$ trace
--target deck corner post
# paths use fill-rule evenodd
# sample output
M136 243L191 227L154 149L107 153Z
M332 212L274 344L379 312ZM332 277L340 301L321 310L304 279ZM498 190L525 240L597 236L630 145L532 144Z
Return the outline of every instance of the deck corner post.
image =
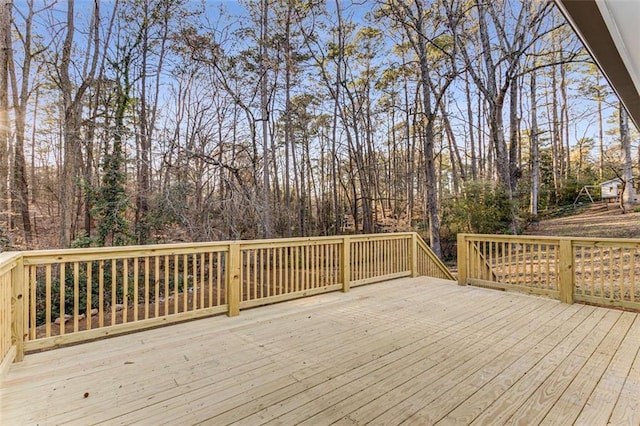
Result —
M560 300L562 303L573 304L574 280L574 266L573 257L572 242L569 238L564 238L559 240L559 286Z
M12 345L16 347L16 352L14 362L19 362L24 360L24 342L25 338L24 319L25 295L28 294L25 287L24 276L24 267L21 255L11 273L11 325L12 334L11 337Z
M419 277L418 262L418 236L416 232L413 232L411 236L411 244L410 248L411 258L411 277Z
M342 291L347 293L350 289L350 284L351 276L350 272L351 264L351 241L350 237L346 236L343 239L342 257L340 265L341 265Z
M241 278L241 257L240 242L232 242L229 246L229 261L227 273L227 292L228 316L235 316L239 315L240 294Z
M458 284L462 286L467 285L467 271L468 259L466 235L458 232L457 237L457 266Z

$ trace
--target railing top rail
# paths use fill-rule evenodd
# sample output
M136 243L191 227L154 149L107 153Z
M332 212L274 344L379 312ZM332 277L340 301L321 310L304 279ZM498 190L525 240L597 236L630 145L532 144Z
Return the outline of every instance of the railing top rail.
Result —
M514 235L492 234L478 234L460 233L464 238L475 239L500 240L512 240L516 241L521 240L544 241L558 242L561 241L570 241L581 244L599 243L632 245L640 245L640 239L620 238L592 237L560 236L547 236L525 235Z
M148 247L146 246L127 246L113 250L103 250L103 248L54 250L32 251L22 252L24 264L26 265L47 264L61 262L80 262L97 261L113 259L128 259L142 257L182 255L188 255L212 252L224 252L228 251L228 244L191 245L187 244L178 246L174 245Z
M14 268L16 264L21 257L23 252L4 252L0 254L0 276Z
M476 234L462 233L457 235L464 237L465 239L484 240L514 241L523 240L547 241L552 242L557 242L562 239L572 239L572 238L549 236L520 235L489 234Z
M171 250L198 249L203 249L219 247L225 247L231 244L238 244L252 246L261 246L271 244L277 244L281 245L289 243L322 242L335 242L342 241L346 236L353 240L384 239L405 238L412 235L412 231L402 233L372 234L361 234L338 236L303 237L249 240L232 240L208 242L143 245L108 247L98 247L63 249L33 250L35 251L13 252L19 256L23 255L26 260L35 258L68 257L72 257L81 253L83 256L88 255L113 255L117 256L132 253L138 253L143 256L148 255L154 255L158 252L164 253Z

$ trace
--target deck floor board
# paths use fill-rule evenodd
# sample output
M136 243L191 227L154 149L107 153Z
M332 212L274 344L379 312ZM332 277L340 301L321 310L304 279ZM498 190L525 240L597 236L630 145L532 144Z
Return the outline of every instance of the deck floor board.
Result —
M461 287L451 282L423 277L401 279L352 289L349 293L332 293L244 311L237 317L219 316L26 356L25 362L14 364L0 386L0 424L150 424L284 424L504 424L519 423L638 424L640 403L640 314L576 304L567 305L545 298L472 287Z

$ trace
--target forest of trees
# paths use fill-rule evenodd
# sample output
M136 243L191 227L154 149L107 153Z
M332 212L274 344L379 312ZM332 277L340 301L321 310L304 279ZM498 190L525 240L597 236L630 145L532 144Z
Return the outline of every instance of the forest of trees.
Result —
M419 230L438 255L450 256L457 232L519 232L527 221L558 206L571 203L582 186L614 177L635 175L638 168L637 134L611 90L551 0L368 0L240 0L236 2L181 0L6 0L0 9L0 249L136 244L176 241L264 238Z

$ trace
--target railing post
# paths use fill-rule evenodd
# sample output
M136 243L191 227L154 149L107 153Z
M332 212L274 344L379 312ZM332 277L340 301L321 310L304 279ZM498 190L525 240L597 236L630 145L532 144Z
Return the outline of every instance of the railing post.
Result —
M572 240L562 238L559 242L559 283L560 301L564 303L573 304L574 277L574 268L572 244Z
M343 245L341 263L340 261L341 269L341 275L343 287L342 291L347 293L350 289L350 282L351 276L350 272L351 262L351 241L350 237L345 236L343 239Z
M419 276L418 265L418 237L417 233L413 232L412 234L410 251L411 255L411 276L415 278Z
M227 275L227 292L228 316L235 316L239 315L240 293L240 288L241 284L240 280L241 270L241 256L240 243L234 242L229 244L229 257Z
M464 234L458 232L457 237L457 264L458 284L462 286L467 285L467 271L468 263L467 242Z
M23 360L24 356L24 310L25 296L24 269L22 257L20 257L17 262L11 273L11 289L12 293L11 300L11 306L12 322L11 326L12 332L11 340L16 349L15 362L19 362Z

